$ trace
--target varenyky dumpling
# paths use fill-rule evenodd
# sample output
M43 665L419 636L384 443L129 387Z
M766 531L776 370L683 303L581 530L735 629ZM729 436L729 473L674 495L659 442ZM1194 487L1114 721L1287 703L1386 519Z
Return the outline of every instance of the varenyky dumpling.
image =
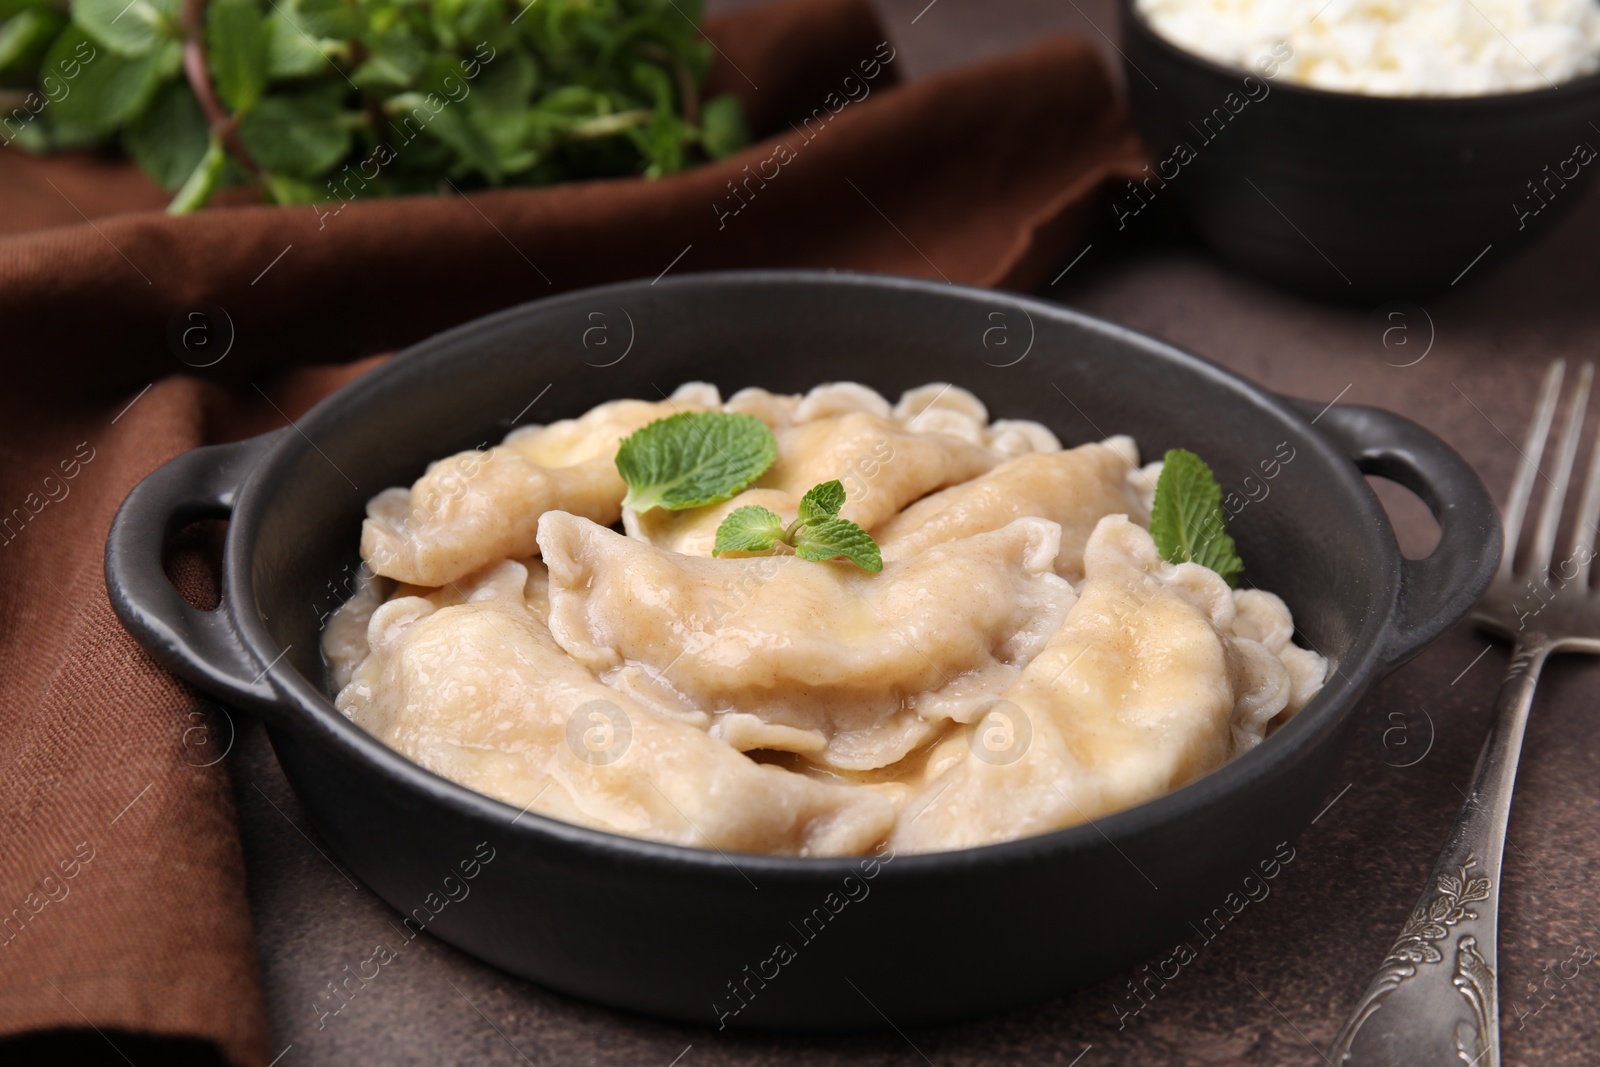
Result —
M415 584L439 587L496 560L535 554L537 521L546 510L563 510L609 526L618 520L626 489L614 462L619 441L648 423L684 411L726 410L746 412L769 422L779 440L779 460L757 484L768 490L765 501L790 511L816 482L840 477L852 498L844 515L870 528L920 496L993 467L1016 448L1045 446L1054 438L1035 424L1013 424L993 440L994 449L979 442L987 433L971 413L983 407L970 393L949 385L909 391L895 414L881 395L854 383L823 384L804 396L785 396L756 389L741 390L724 405L715 386L688 382L662 401L619 400L602 404L579 418L513 431L503 443L485 451L468 450L434 463L410 489L390 488L371 500L362 533L362 557L376 574ZM706 531L708 508L686 513L653 512L642 520L628 518L636 536L695 554L709 554L717 521L737 504L722 506ZM908 401L932 389L937 396L918 405ZM1037 432L1018 433L1019 426L1035 426Z
M1269 722L1289 707L1293 692L1289 668L1276 653L1252 637L1236 634L1236 596L1216 573L1194 563L1171 565L1162 561L1148 532L1119 515L1099 522L1085 550L1085 580L1064 624L970 731L947 738L929 755L923 786L902 812L890 843L910 852L955 848L1080 824L1171 791L1259 743Z
M877 792L846 788L758 763L694 726L658 714L602 684L554 643L542 619L530 608L527 587L543 585L538 562L502 561L462 586L462 602L439 606L427 597L392 599L372 614L368 629L370 653L338 696L338 707L362 727L424 767L517 807L583 825L680 844L734 851L822 855L863 852L885 836L893 820L892 804Z
M939 543L995 529L1021 516L1041 517L1058 523L1063 531L1057 571L1072 581L1083 578L1083 549L1096 524L1107 514L1127 514L1147 522L1148 514L1133 481L1139 455L1131 438L1121 436L1067 450L1025 454L961 483L917 500L873 531L886 560L908 559Z
M535 553L537 520L546 510L560 509L608 524L618 521L626 487L614 464L619 441L648 423L681 411L710 410L721 406L715 388L694 382L661 402L626 400L605 403L579 418L509 435L505 442L485 452L470 450L434 463L410 490L390 489L370 502L362 533L362 557L375 573L424 586L441 586L496 560Z
M779 452L775 464L747 490L722 503L678 512L656 511L625 517L627 533L658 546L689 555L711 556L717 526L734 509L755 503L786 517L793 517L803 494L821 481L840 480L847 495L841 516L871 531L912 502L936 490L968 480L995 467L1006 457L986 447L951 435L909 430L892 418L859 410L774 429ZM803 402L797 415L806 413Z
M810 855L866 852L885 842L904 852L979 845L1079 824L1178 788L1251 748L1315 697L1329 668L1319 653L1296 646L1288 606L1265 590L1232 590L1208 568L1163 562L1146 528L1161 463L1144 465L1126 436L1067 449L1038 422L991 419L979 398L946 382L909 389L894 403L859 383L827 383L800 395L741 388L724 402L714 386L690 382L664 401L614 400L578 418L513 432L501 446L438 461L409 489L390 489L371 500L361 548L372 573L328 622L322 645L343 713L417 763L516 807L587 826L697 847ZM773 428L779 459L761 478L727 502L680 512L623 513L615 455L620 439L658 418L686 410L743 411ZM842 514L872 532L886 561L880 573L783 554L712 558L716 527L734 508L757 503L790 520L808 488L837 479L847 491Z
M723 716L735 716L730 743L749 730L748 715L775 729L757 735L757 747L804 753L819 765L865 771L897 762L951 718L959 719L1018 672L1058 623L1075 594L1054 571L1060 528L1039 519L1021 519L995 531L942 544L870 577L851 567L815 564L793 556L705 560L657 549L578 517L554 511L540 521L539 541L550 575L550 630L564 651L610 684L660 708L711 715L713 733Z

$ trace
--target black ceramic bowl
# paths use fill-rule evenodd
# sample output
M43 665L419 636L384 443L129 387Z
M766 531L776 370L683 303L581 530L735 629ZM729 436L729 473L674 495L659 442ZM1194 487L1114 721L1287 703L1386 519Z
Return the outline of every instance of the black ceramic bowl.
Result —
M752 273L702 275L583 291L512 309L425 341L324 400L291 429L182 455L146 478L124 502L107 543L107 581L118 616L161 663L223 700L262 716L284 770L329 846L378 894L439 937L511 972L604 1004L702 1023L812 1029L918 1025L978 1013L1085 985L1173 944L1288 845L1322 804L1364 691L1466 612L1499 559L1499 527L1490 497L1462 459L1408 420L1369 408L1317 405L1281 399L1173 347L1064 308L1017 296L871 275ZM332 707L319 653L319 627L353 569L365 500L384 487L411 482L431 460L503 435L515 420L548 422L620 396L654 397L689 379L798 392L825 380L858 379L889 395L934 379L967 386L1000 415L1040 420L1071 444L1128 431L1147 456L1181 444L1207 458L1226 487L1268 486L1231 524L1252 581L1287 598L1304 633L1336 668L1315 702L1263 745L1196 783L1092 825L970 850L896 857L863 880L859 860L731 855L611 835L524 813L420 769L346 720ZM162 542L188 521L228 514L221 606L210 613L189 608L162 574ZM1430 559L1406 563L1361 472L1375 471L1413 487L1439 516L1443 537ZM1285 452L1295 453L1275 479L1263 480L1262 462ZM468 884L459 870L489 854ZM795 958L772 962L782 942Z
M1134 8L1134 0L1122 0L1121 20L1126 79L1135 120L1156 163L1146 189L1118 191L1118 216L1167 200L1178 205L1206 241L1237 267L1277 283L1317 295L1370 300L1417 299L1481 274L1553 224L1575 202L1600 159L1580 164L1573 153L1581 143L1600 151L1600 75L1545 90L1461 98L1398 98L1318 91L1212 63L1159 36Z

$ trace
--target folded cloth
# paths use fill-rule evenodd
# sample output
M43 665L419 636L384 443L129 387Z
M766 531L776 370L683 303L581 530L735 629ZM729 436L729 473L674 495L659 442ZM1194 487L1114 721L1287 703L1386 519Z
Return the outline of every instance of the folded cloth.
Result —
M92 154L39 159L0 149L0 312L11 377L0 408L0 667L0 1037L28 1033L31 1055L42 1031L99 1031L212 1047L234 1065L268 1062L266 1024L225 760L211 763L197 696L151 663L113 618L100 569L104 538L117 505L139 478L186 448L274 428L372 364L370 357L482 313L566 289L632 277L746 266L840 267L1028 289L1076 252L1105 182L1134 176L1145 160L1104 68L1086 43L1052 39L1022 54L897 87L900 60L864 0L793 0L711 19L706 30L719 47L714 88L739 91L759 141L735 157L660 181L608 180L553 187L283 208L234 202L179 219L158 212L165 196L125 163ZM206 569L187 551L172 559L172 576L196 599L216 596ZM204 327L230 336L191 336L189 313L208 304Z

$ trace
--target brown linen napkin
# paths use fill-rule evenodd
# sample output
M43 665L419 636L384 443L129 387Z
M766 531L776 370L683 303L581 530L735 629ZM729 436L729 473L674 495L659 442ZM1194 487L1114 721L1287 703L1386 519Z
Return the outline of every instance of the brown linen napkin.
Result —
M3 1036L62 1029L113 1043L137 1034L208 1043L234 1064L265 1065L267 1034L225 761L212 765L196 694L154 666L113 619L100 570L104 538L117 505L139 478L186 448L277 427L373 363L306 367L384 351L485 312L569 288L632 277L740 266L837 266L1028 289L1076 250L1105 181L1134 174L1144 159L1093 49L1070 39L896 89L894 51L863 0L792 0L715 19L707 28L722 52L715 78L743 95L760 142L733 159L662 181L619 180L517 190L292 209L230 205L178 220L155 212L165 198L122 162L84 156L37 160L0 150L0 307L10 378L0 405L0 769L0 1058L13 1062ZM237 332L226 359L200 371L195 350L169 344L169 324L202 300L225 309ZM216 594L194 552L174 557L172 575L198 601ZM33 1038L27 1056L52 1047Z

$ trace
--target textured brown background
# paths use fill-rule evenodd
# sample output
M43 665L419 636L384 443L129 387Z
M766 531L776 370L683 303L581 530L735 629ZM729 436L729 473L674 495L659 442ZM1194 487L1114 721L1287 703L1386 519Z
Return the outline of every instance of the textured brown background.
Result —
M310 1004L321 984L364 957L394 914L369 892L354 888L289 822L307 827L260 731L245 732L234 773L275 1054L284 1067L350 1063L615 1064L692 1067L780 1064L913 1065L1316 1064L1415 900L1469 778L1507 655L1491 642L1462 625L1376 689L1340 778L1351 788L1296 843L1297 854L1264 902L1253 905L1121 1031L1111 1005L1122 980L980 1022L898 1035L838 1038L738 1036L621 1015L560 996L487 967L437 942L421 939L319 1032ZM1410 349L1386 348L1372 308L1335 306L1283 294L1231 272L1195 246L1156 230L1097 235L1085 257L1045 295L1177 342L1278 391L1327 400L1387 406L1422 422L1467 456L1502 502L1514 468L1521 442L1546 360L1591 358L1600 346L1599 188L1525 256L1424 305L1436 342L1421 364L1397 369L1420 353L1427 327L1413 312ZM1518 1028L1518 1011L1532 1011L1527 985L1580 944L1600 950L1600 749L1599 664L1559 657L1546 672L1529 732L1505 862L1501 936L1503 1053L1510 1066L1600 1063L1600 961L1585 969ZM1014 0L1002 6L959 0L878 0L911 77L1024 46L1043 32L1080 32L1118 59L1088 20L1114 35L1113 7L1107 0ZM1391 493L1407 546L1428 545L1431 524L1410 497Z
M241 722L231 767L273 1044L280 1067L321 1064L814 1064L1315 1064L1411 905L1467 781L1506 656L1503 648L1460 626L1372 695L1340 780L1351 786L1296 843L1297 857L1274 882L1271 897L1252 906L1120 1032L1111 1005L1121 981L965 1026L862 1037L774 1039L657 1023L580 1003L507 976L423 936L320 1030L311 1004L324 983L366 958L395 915L324 854L258 730ZM1436 339L1422 363L1399 369L1422 348L1386 349L1371 307L1338 307L1287 296L1237 275L1157 225L1097 235L1083 258L1045 295L1173 340L1275 389L1307 397L1384 405L1420 420L1464 453L1503 500L1545 360L1590 357L1600 340L1594 245L1600 237L1600 191L1595 191L1534 250L1496 275L1468 276L1459 290L1424 302ZM1600 965L1587 968L1519 1027L1529 982L1581 943L1600 950L1600 906L1593 889L1600 864L1600 729L1594 699L1600 668L1564 658L1548 669L1529 734L1506 859L1501 941L1504 1053L1507 1064L1591 1064L1600 1060ZM1093 25L1115 34L1109 0L1012 0L1003 7L964 0L879 0L910 77L1022 47L1046 31L1081 32L1116 57ZM1395 497L1404 542L1423 543L1428 529L1413 503ZM177 995L176 976L152 976L152 996ZM118 1039L132 1063L163 1062ZM1412 340L1420 347L1428 327L1412 315Z

